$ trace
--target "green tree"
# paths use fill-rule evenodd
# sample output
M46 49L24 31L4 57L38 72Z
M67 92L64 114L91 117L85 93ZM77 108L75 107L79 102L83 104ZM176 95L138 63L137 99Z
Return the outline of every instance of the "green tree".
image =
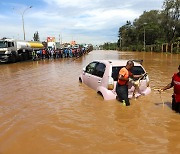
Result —
M177 37L180 37L180 1L178 0L165 0L163 4L164 11L163 9L162 14L162 25L164 25L163 28L164 32L166 35L166 41L169 43L175 41Z
M33 40L36 41L40 41L39 35L38 31L34 33Z
M128 46L128 44L135 44L136 42L136 34L135 29L131 23L130 21L127 21L125 25L119 28L119 32L118 37L119 37L118 44L119 47L122 46L120 47L124 46Z
M104 45L99 46L105 50L117 50L117 43L113 43L107 42L103 44Z
M119 28L118 38L117 44L120 49L133 50L142 50L143 46L146 45L156 45L159 47L163 43L170 43L177 42L180 38L180 1L178 0L164 0L163 6L163 10L161 11L158 10L144 11L143 14L133 21L132 25L130 21L127 21L125 25L124 25Z
M136 29L138 43L142 44L144 40L144 36L145 34L146 44L154 44L158 42L158 40L164 40L164 37L161 24L161 13L157 10L152 10L148 12L144 11L144 13L138 18L140 19L135 19L134 23L133 23Z

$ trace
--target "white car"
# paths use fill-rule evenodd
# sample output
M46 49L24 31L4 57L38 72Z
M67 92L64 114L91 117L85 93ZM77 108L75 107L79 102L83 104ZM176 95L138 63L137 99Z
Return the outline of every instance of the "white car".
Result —
M116 99L117 94L116 93L116 87L119 71L122 67L125 67L128 60L95 60L87 65L85 68L83 68L82 72L79 78L79 81L85 84L96 91L98 94L102 95L105 100L109 100ZM128 97L131 98L134 96L137 97L141 95L146 95L150 93L151 92L151 88L149 86L149 78L147 74L146 73L147 73L141 64L135 61L134 62L134 66L131 71L134 75L146 74L140 81L139 79L139 85L135 86L134 82L128 82Z

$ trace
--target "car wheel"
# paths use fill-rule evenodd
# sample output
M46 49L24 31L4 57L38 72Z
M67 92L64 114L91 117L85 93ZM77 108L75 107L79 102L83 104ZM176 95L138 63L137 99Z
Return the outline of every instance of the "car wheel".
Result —
M82 83L82 80L79 76L79 82Z
M24 54L24 60L28 60L28 53L26 51Z
M104 98L101 92L99 90L97 93Z
M16 62L16 55L13 54L11 57L11 62L14 63Z

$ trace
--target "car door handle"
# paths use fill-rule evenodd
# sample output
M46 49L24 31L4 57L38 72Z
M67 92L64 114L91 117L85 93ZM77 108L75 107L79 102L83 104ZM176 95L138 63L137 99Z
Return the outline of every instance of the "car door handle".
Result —
M101 80L98 80L98 83L101 83Z

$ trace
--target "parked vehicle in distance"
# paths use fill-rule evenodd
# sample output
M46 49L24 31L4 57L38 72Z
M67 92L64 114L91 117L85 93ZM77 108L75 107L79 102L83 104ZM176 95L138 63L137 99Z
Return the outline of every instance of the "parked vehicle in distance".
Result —
M43 44L41 42L29 41L24 41L14 40L16 39L2 38L4 39L0 39L0 62L13 62L27 60L32 58L32 50L37 51L44 48Z
M97 60L90 63L84 68L83 69L81 74L79 77L79 81L85 84L96 91L98 94L102 95L105 100L109 100L116 99L117 94L116 93L116 86L118 78L119 70L123 67L125 67L128 60ZM137 97L141 95L146 95L150 93L151 92L151 88L149 86L149 78L146 71L140 63L134 61L134 66L132 70L130 71L135 75L146 74L140 81L139 79L139 84L138 89L133 82L128 82L128 97L131 98L134 96Z

